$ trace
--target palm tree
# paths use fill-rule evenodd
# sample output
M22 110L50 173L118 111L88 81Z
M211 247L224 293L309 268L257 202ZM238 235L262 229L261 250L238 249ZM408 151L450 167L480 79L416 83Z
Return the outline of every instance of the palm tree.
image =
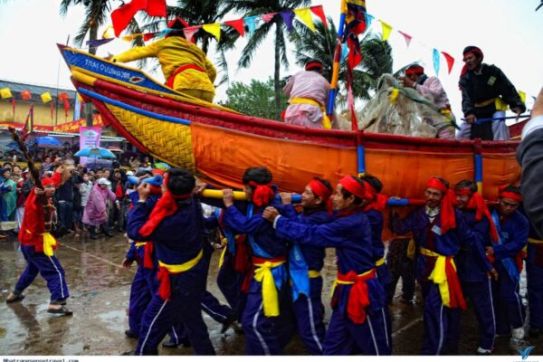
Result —
M281 78L280 69L282 64L287 68L289 64L287 57L287 41L284 30L285 29L280 12L282 11L309 5L311 0L232 0L233 10L243 13L244 17L252 16L270 13L277 13L270 22L261 22L250 37L246 45L238 62L239 67L248 67L251 63L259 47L267 37L274 27L275 34L274 47L274 86L276 119L280 118L281 98Z
M353 70L353 92L356 97L363 99L369 99L371 90L375 90L379 78L383 73L392 73L392 63L391 48L388 42L382 40L371 34L367 34L360 42L363 61L358 67ZM316 23L316 31L312 32L304 26L296 25L295 30L290 35L291 40L295 43L295 51L296 63L302 66L310 59L317 59L324 63L323 75L328 79L331 79L334 50L337 37L337 32L336 27L332 19L328 18L329 27L327 28L321 23ZM339 80L344 81L344 72L340 72ZM345 69L345 64L342 64L342 69Z

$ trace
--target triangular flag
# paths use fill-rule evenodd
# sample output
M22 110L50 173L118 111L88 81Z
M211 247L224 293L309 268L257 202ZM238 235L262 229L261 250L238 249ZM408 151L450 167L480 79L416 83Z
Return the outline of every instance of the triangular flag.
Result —
M440 52L436 49L434 47L433 52L433 64L436 75L436 77L439 73L440 67Z
M366 26L368 29L371 25L374 19L374 16L368 13L365 13Z
M409 47L410 45L411 39L412 41L412 36L405 33L401 31L397 31L404 37L405 43L406 41L406 46Z
M156 34L157 33L144 33L143 35L143 39L144 41L148 41L154 38L155 38Z
M202 27L205 31L209 33L215 37L217 41L220 41L220 37L221 33L220 23L215 23L211 24L206 24L202 25Z
M102 39L108 39L113 38L115 37L114 32L114 30L112 26L110 25L108 25L102 34Z
M0 89L0 95L1 99L7 99L12 98L12 94L10 88L6 88L8 87Z
M312 17L310 9L306 8L301 8L303 9L295 9L294 12L295 13L297 18L313 32L317 31L316 30Z
M449 75L451 73L455 60L451 55L446 52L442 51L441 53L445 58L447 63L448 71Z
M275 18L276 13L275 12L273 13L269 13L261 15L261 19L266 23L268 23L273 20L274 16Z
M225 22L224 24L233 28L243 37L245 33L245 24L243 19L236 19L238 20L233 20Z
M382 28L382 39L383 41L387 41L390 36L392 30L392 26L382 20L378 20L381 22Z
M256 16L249 16L251 17L246 17L243 19L250 35L251 34L256 30Z
M50 92L45 92L40 95L40 96L43 103L45 104L49 103L52 99Z
M520 98L523 103L527 102L526 101L526 93L523 91L522 90L518 90L518 93Z
M310 8L313 13L314 14L318 17L319 17L325 28L328 28L327 20L324 12L323 9L322 5L318 5L320 6L313 6Z
M289 32L293 30L293 22L295 15L291 10L284 10L286 11L282 11L280 14Z
M341 61L343 62L347 58L349 51L348 45L345 43L342 44Z
M183 29L183 33L184 33L186 39L192 42L194 42L194 35L199 31L200 27L201 26L191 26L193 27L188 27Z

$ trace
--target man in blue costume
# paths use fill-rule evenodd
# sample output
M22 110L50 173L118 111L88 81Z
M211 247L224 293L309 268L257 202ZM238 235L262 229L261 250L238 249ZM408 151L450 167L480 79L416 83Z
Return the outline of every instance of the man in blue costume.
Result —
M479 325L480 339L476 354L485 355L491 354L493 350L496 331L496 324L494 311L491 279L498 277L496 270L492 268L489 275L489 260L484 263L477 257L479 248L490 246L498 240L498 234L489 210L483 198L477 191L477 185L472 180L461 180L455 187L457 206L465 220L467 225L477 238L479 246L475 248L461 248L456 258L459 276L465 296L471 300Z
M466 309L466 305L456 270L454 258L458 253L461 246L472 247L477 248L477 258L483 263L486 259L484 248L479 247L475 236L468 228L460 213L454 209L455 195L449 188L448 182L439 177L431 177L427 183L425 193L427 205L412 212L407 218L400 220L395 216L391 219L393 232L403 234L411 230L418 250L418 254L416 262L416 275L421 286L424 299L424 315L425 337L421 353L431 355L442 354L445 348L455 350L459 332L456 327L460 316L460 310Z
M268 208L263 216L273 224L277 234L302 245L309 245L319 247L332 247L336 249L338 272L332 303L333 312L324 342L323 351L324 355L345 355L356 353L375 355L387 355L391 353L386 334L386 321L383 317L383 309L385 305L384 289L377 277L373 252L370 225L367 217L363 211L363 200L371 199L362 180L352 176L345 176L338 184L332 197L336 216L334 220L322 225L309 225L282 217L275 208Z
M152 241L159 267L157 275L159 286L143 316L136 354L157 354L158 345L172 325L183 324L186 328L188 337L196 354L211 354L215 353L202 317L200 304L206 288L206 270L207 264L203 257L204 220L200 203L192 197L196 179L189 172L181 169L170 169L166 175L163 186L163 195L154 206L148 204L147 200L150 194L150 188L143 182L138 188L139 201L129 215L128 226L128 236L135 241Z
M494 260L493 264L499 275L498 280L493 283L494 301L496 317L496 330L498 335L507 335L511 334L510 345L512 349L519 350L526 346L524 327L524 308L519 293L520 274L522 267L521 251L527 244L529 232L529 221L522 215L518 209L522 200L520 189L514 186L509 185L500 189L498 202L498 206L492 210L492 218L497 228L499 239L497 243L487 247L487 254Z
M290 247L289 258L289 270L293 301L293 309L299 335L309 353L319 355L323 353L323 342L325 334L325 328L323 320L324 314L324 308L321 298L323 282L321 271L324 263L325 251L324 247L317 247L309 245L300 245L295 243ZM302 212L298 214L291 203L292 195L288 193L281 193L282 201L285 205L282 210L282 215L294 221L310 225L319 225L329 223L332 219L330 199L333 189L328 181L315 176L306 186L301 197Z
M288 245L286 240L277 237L272 227L262 216L262 211L274 201L275 191L271 186L272 176L270 171L264 167L253 167L246 170L242 179L249 202L245 212L240 211L234 204L232 189L223 189L223 200L226 208L223 219L224 225L237 234L245 234L251 251L251 258L255 276L251 278L245 307L242 314L242 325L245 337L245 349L247 354L254 355L268 354L276 355L281 353L289 338L288 318L289 306L287 262L288 250Z

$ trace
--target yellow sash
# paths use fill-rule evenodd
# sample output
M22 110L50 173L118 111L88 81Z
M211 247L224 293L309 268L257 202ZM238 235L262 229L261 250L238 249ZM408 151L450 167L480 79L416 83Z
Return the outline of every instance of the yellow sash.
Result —
M381 266L385 264L385 258L383 257L381 258L375 262L375 266L377 267Z
M497 111L506 111L508 108L508 106L501 98L498 97L494 98L479 102L478 102L473 105L477 108L480 108L485 107L493 103L494 103L495 107Z
M320 271L314 270L309 270L308 273L309 278L317 278L321 276Z
M42 233L43 239L43 253L47 256L53 256L54 254L54 248L57 244L57 242L53 235L47 232L43 234Z
M438 285L443 305L450 307L450 295L446 272L446 256L436 253L428 249L420 247L420 253L423 255L436 258L435 264L433 269L428 279L432 281ZM451 258L451 262L454 269L456 272L456 266L453 258Z
M336 287L338 284L343 285L351 285L355 283L352 281L342 281L337 279L337 276L333 283L331 288L330 297L331 298L333 297ZM359 277L365 276L372 272L375 269L371 269L361 274L358 274Z
M531 244L543 244L543 240L541 240L533 238L528 238L528 243Z
M330 129L332 128L330 119L329 118L326 112L326 110L324 104L322 104L310 98L300 97L295 97L289 100L289 104L306 104L316 106L320 108L323 115L323 119L322 121L324 130L325 129Z
M228 244L228 241L226 237L222 237L224 238L221 238L221 245L223 249L221 252L218 264L218 269L222 269L221 268L224 262L225 255L227 251L228 247L227 242Z
M203 255L203 250L200 250L200 251L196 257L184 263L180 264L168 264L164 263L161 261L159 261L159 266L165 268L169 271L168 272L173 274L185 272L193 268L201 259Z
M137 242L136 241L135 246L139 248L140 247L145 246L147 242Z
M255 264L256 268L254 274L254 279L262 284L262 295L264 315L267 317L274 317L279 316L279 311L278 294L274 279L272 272L273 268L280 266L286 262L284 261L275 262L267 261L265 263Z

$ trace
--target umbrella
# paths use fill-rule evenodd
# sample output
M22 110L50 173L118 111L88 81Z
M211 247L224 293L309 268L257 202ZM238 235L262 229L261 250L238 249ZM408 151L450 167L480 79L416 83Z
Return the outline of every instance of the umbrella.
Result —
M38 147L51 148L62 148L63 144L57 139L53 137L49 136L41 136L35 138L35 143L36 143Z
M168 171L171 167L167 164L163 162L158 162L154 164L155 169L158 169L164 171Z
M80 157L85 157L101 159L116 159L116 157L112 152L107 149L103 148L84 148L75 153L75 156Z

